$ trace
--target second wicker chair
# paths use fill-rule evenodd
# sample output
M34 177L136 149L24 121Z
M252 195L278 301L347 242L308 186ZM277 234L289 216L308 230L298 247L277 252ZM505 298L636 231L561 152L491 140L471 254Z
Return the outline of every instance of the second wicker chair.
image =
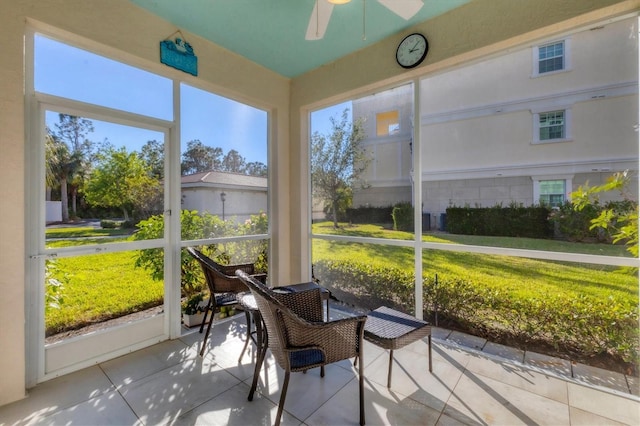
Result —
M307 371L312 368L319 367L346 359L359 357L359 377L360 425L365 423L364 406L364 379L362 358L364 325L367 316L359 316L323 322L321 293L319 288L306 291L283 294L276 293L243 271L239 270L235 273L247 286L255 297L267 334L266 341L258 351L253 380L248 399L252 401L260 371L267 349L270 349L277 363L285 372L275 424L279 425L284 405L291 372Z
M200 356L203 356L206 347L206 343L212 327L215 312L222 306L229 306L238 304L236 297L238 293L248 291L246 285L235 275L235 271L239 269L253 276L262 282L266 282L266 274L254 274L254 264L222 265L219 264L198 250L192 247L188 247L187 250L190 255L197 260L201 267L210 293L209 302L205 309L204 318L200 328L200 333L202 333L209 311L211 314L200 352Z

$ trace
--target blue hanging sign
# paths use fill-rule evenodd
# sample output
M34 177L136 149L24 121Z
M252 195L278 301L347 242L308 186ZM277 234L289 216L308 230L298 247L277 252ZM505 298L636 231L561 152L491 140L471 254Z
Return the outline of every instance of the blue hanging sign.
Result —
M197 76L197 59L190 44L186 41L180 32L178 31L183 38L176 37L174 41L168 39L160 42L160 61L164 64L188 73Z

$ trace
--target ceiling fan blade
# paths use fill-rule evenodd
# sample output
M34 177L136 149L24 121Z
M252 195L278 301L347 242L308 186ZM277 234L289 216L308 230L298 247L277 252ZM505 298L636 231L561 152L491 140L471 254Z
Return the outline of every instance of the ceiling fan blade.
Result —
M309 22L305 39L308 40L318 40L323 38L329 22L334 5L326 0L316 0L312 12Z
M408 20L417 14L424 4L422 0L378 0L381 4L399 16L406 20Z

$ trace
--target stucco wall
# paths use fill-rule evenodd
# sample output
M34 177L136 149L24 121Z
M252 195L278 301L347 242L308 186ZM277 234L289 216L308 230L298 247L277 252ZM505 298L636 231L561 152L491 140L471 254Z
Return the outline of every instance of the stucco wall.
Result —
M234 217L237 223L243 222L252 215L257 215L262 212L267 213L267 190L231 190L227 189L224 206L224 217L228 220ZM200 212L207 212L214 215L223 216L223 206L219 195L220 191L207 188L184 188L182 191L182 208L189 210L196 210Z
M289 229L277 223L288 223L289 207L288 195L289 109L289 80L267 70L183 30L198 56L199 76L193 77L159 63L158 43L176 30L174 26L154 16L126 0L94 1L78 0L0 0L0 22L2 59L0 63L0 192L0 268L0 361L0 406L25 396L25 273L26 263L25 240L25 181L29 175L25 164L24 39L28 25L68 40L72 40L74 44L165 76L174 77L204 89L268 110L275 121L270 128L273 152L268 164L274 170L271 183L274 195L277 191L278 216L271 218L277 238L273 239L273 275L289 276L289 261L280 263L279 259L288 259Z

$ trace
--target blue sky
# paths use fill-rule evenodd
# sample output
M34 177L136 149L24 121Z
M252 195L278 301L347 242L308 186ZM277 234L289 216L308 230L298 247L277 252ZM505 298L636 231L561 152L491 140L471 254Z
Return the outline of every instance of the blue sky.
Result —
M137 68L57 42L42 36L36 36L35 87L37 91L171 121L172 117L172 84L171 80ZM207 145L222 148L225 153L232 149L237 150L248 162L257 161L267 164L267 113L263 111L199 89L182 84L182 115L181 138L183 151L187 141L198 139ZM89 137L92 141L101 142L107 139L116 147L126 146L129 151L137 150L149 140L162 140L162 134L142 129L123 126L93 120L95 130ZM340 114L348 102L312 114L312 131L317 130L325 134L328 130L328 116ZM46 120L51 129L58 120L56 113L48 113Z

